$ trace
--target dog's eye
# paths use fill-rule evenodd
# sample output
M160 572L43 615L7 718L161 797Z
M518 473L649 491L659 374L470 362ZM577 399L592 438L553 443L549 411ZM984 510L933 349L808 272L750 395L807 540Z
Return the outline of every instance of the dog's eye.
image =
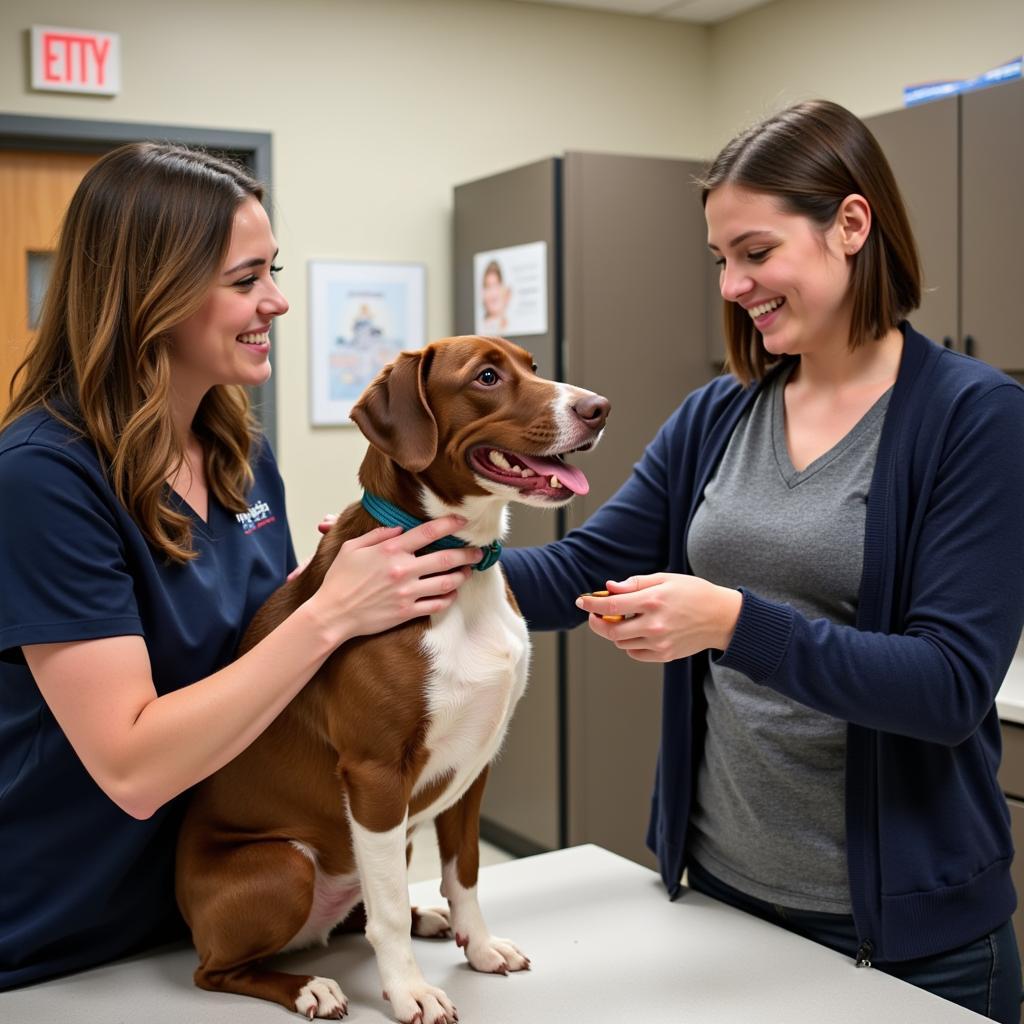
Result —
M498 383L500 379L496 371L492 368L486 368L480 373L476 379L481 383L487 386L492 386Z

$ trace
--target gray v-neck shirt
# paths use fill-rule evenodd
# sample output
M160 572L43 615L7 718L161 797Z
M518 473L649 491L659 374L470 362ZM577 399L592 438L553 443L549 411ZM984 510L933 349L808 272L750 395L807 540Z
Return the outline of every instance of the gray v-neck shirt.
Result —
M734 888L760 899L797 909L846 914L851 912L845 850L845 723L809 708L714 662L703 684L708 705L706 741L698 781L689 852L706 869ZM738 424L692 522L686 548L692 573L726 587L745 587L771 600L789 603L805 616L853 625L862 571L867 498L890 391L881 397L842 440L800 472L794 468L787 449L783 390L789 373L782 374L757 399L744 419Z

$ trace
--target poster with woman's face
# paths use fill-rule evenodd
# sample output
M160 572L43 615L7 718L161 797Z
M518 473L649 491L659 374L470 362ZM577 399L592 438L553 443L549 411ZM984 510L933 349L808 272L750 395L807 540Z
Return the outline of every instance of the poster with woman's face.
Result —
M545 334L548 328L547 305L547 270L546 243L542 241L474 254L474 313L476 334L510 337Z

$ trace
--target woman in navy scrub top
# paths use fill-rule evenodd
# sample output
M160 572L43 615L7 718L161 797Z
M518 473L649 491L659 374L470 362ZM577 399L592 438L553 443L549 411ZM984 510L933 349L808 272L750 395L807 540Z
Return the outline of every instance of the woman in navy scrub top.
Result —
M458 526L446 517L413 530L380 529L343 546L318 592L250 652L231 660L251 616L296 566L285 514L283 486L270 447L255 428L245 390L269 379L269 327L289 306L275 282L277 248L258 185L236 166L179 146L136 144L109 153L86 174L67 212L37 339L15 379L15 398L0 426L0 898L0 990L98 963L184 932L174 904L173 852L183 793L242 751L278 714L340 643L446 608L480 550L414 557L415 551ZM456 571L424 580L453 563Z

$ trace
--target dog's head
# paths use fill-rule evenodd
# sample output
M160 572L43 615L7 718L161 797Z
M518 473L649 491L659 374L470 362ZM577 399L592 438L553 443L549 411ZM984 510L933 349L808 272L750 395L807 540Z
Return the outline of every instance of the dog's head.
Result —
M504 339L466 336L435 342L416 352L403 353L374 380L353 408L351 417L378 451L426 484L440 498L452 505L471 495L487 495L547 507L564 504L576 494L585 494L590 488L582 471L564 462L565 455L593 448L601 435L610 407L607 400L589 391L539 377L529 352Z

